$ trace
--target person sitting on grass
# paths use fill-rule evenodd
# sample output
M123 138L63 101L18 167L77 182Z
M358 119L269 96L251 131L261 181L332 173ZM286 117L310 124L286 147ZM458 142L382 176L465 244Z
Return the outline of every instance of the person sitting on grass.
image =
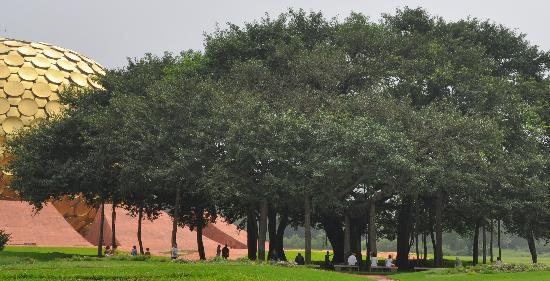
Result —
M373 251L370 256L371 266L371 267L375 267L378 266L378 262L377 257Z
M294 260L297 265L304 265L305 263L304 257L300 254L302 253L298 253L295 259L296 260Z
M390 268L396 266L393 264L393 260L391 255L389 255L387 259L385 261L385 266Z
M497 259L495 263L496 266L502 266L503 262L502 264L502 261L500 257L497 257Z
M149 248L146 248L146 250L144 254L144 255L149 256L151 255L150 250Z
M131 256L137 256L137 249L135 245L132 247L131 254Z
M172 260L176 260L178 257L178 250L177 245L174 245L171 250L171 258Z
M110 256L113 256L114 253L110 246L106 246L105 249L105 254L103 254L107 257Z
M357 259L354 253L351 253L347 260L348 265L352 266L356 266L357 264Z

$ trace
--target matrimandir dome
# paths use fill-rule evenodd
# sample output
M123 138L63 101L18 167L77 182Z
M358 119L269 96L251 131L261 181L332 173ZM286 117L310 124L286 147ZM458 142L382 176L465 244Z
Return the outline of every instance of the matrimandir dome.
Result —
M60 113L63 107L59 101L59 93L69 86L100 88L96 81L97 77L105 74L103 67L89 58L74 51L42 42L38 43L0 37L0 167L1 171L0 194L0 200L18 200L17 194L8 188L10 180L10 174L5 171L5 166L11 157L4 152L4 144L6 137L49 117ZM93 218L93 211L78 200L64 200L64 202L54 202L57 208L76 230L83 230Z

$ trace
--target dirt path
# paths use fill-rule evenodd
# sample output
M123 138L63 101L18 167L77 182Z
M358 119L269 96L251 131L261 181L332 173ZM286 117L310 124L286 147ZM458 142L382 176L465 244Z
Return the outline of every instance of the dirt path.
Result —
M396 281L385 275L368 275L362 274L364 275L359 274L341 273L342 274L351 275L356 277L369 278L378 281Z
M395 280L388 277L389 276L381 275L362 275L362 277L369 278L379 281L393 281Z

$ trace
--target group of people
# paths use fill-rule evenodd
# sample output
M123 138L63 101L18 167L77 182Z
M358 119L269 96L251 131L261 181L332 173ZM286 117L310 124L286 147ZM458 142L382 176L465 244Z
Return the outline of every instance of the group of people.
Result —
M106 246L104 252L104 256L108 257L110 256L114 256L115 254L115 247L111 248L111 246ZM138 255L137 248L134 244L130 253L131 256L136 256ZM150 256L151 255L150 250L149 248L146 248L144 255Z
M357 256L353 253L351 253L347 259L347 265L353 266L357 266L358 260L357 261ZM331 256L332 256L329 251L327 251L325 256L324 263L324 267L327 268L332 268ZM304 257L299 253L298 253L294 261L297 265L304 265L305 263ZM389 255L387 259L385 261L385 267L395 267L393 260L392 255ZM377 267L378 265L378 259L376 255L372 254L371 255L371 267Z
M220 256L224 259L228 259L229 257L229 249L227 244L225 244L225 245L222 249L220 244L219 246L218 244L216 252L216 257L220 257Z
M351 253L347 260L347 264L352 266L356 266L358 261L356 255L353 253ZM388 258L386 258L384 266L390 268L395 266L393 262L393 260L392 255L388 255ZM371 263L371 267L377 267L378 265L378 259L376 255L372 254L371 253L370 259ZM326 263L326 259L325 257L325 261ZM328 251L327 254L328 256Z
M220 244L219 246L218 244L216 252L216 257L220 257L220 256L224 259L228 259L230 251L228 246L227 244L222 248ZM104 256L108 257L110 256L114 256L115 254L115 249L110 246L106 246L104 252ZM171 259L176 260L179 256L179 252L177 246L173 246L170 253ZM138 255L138 251L136 246L134 245L131 250L130 255L132 256L136 256ZM145 249L144 255L149 256L151 255L149 247Z

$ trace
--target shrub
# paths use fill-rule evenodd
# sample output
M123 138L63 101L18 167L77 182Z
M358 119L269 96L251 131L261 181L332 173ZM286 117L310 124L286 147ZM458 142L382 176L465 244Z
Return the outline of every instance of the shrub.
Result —
M500 266L492 265L485 265L469 266L457 268L450 268L446 270L437 272L436 270L434 273L444 274L467 273L478 273L482 274L501 273L527 272L530 271L546 271L550 270L550 266L543 264L510 264L506 263Z
M10 241L11 235L11 234L6 233L4 230L0 230L0 251L2 251L7 243Z
M274 265L284 267L297 267L297 264L293 262L282 261L278 261L274 263Z
M206 263L225 263L229 262L227 260L222 258L222 257L217 256L212 258L211 258L205 261L202 262Z

